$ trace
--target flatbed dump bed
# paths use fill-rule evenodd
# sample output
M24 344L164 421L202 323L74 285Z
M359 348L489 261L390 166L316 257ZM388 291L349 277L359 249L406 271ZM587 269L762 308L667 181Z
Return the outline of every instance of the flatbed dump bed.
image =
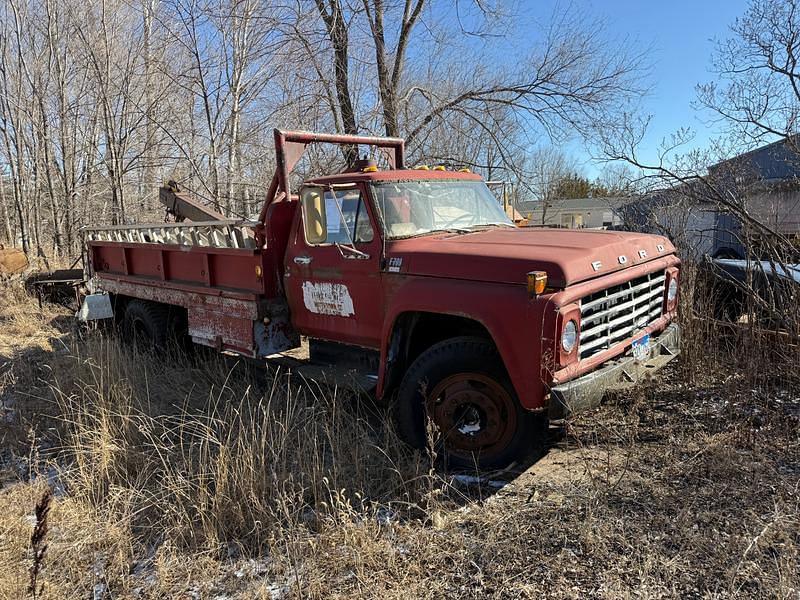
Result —
M133 297L185 308L188 313L188 331L193 342L252 357L269 355L296 346L300 339L288 331L288 313L274 277L264 276L273 271L275 260L269 251L256 248L253 233L256 223L236 221L166 224L157 226L87 228L87 248L93 276L102 282L102 290L119 296ZM253 327L257 320L262 325Z

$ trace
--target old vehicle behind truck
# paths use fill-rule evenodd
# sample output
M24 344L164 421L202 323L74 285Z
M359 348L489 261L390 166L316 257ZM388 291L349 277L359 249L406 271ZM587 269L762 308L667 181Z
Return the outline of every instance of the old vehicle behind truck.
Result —
M188 335L195 343L254 358L267 357L298 347L302 335L309 339L311 362L354 368L376 398L392 403L399 432L413 447L424 447L428 416L439 431L439 452L455 466L501 467L526 455L542 439L542 422L597 403L608 386L630 381L667 363L678 352L677 305L679 261L670 242L663 237L617 232L515 228L478 174L405 167L403 139L275 131L277 169L257 221L218 220L87 229L87 262L94 307L84 305L84 318L116 316L125 328L161 346L173 335ZM388 169L366 161L338 174L314 178L302 184L295 195L289 177L309 143L368 145L383 153Z

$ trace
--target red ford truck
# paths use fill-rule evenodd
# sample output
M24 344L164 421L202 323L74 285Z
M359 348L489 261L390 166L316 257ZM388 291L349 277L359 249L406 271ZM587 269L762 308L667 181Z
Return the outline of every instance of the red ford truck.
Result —
M297 347L303 335L309 340L310 362L355 370L377 398L392 404L400 434L414 447L424 448L429 419L437 426L439 453L456 467L498 468L523 457L542 439L541 423L598 403L607 388L631 382L669 362L678 352L677 300L680 262L670 241L660 236L589 230L555 230L514 227L480 176L469 172L405 167L403 139L275 131L277 170L257 221L199 221L86 229L87 274L91 291L80 312L84 319L116 317L126 329L161 345L172 335L188 335L193 342L253 358L270 357ZM383 154L387 169L365 161L342 173L311 179L292 191L290 175L310 143L368 146Z

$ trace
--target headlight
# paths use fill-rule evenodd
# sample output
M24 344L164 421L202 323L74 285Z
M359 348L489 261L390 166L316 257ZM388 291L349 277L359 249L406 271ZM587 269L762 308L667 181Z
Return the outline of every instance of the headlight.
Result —
M562 332L561 343L562 349L569 354L575 347L577 340L577 325L574 320L570 320L564 327Z
M673 303L677 296L678 287L678 283L676 278L672 278L670 282L668 287L667 298L668 303Z

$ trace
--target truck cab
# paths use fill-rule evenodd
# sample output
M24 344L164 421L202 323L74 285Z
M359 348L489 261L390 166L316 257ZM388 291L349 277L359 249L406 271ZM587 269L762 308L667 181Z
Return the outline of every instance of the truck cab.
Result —
M664 237L614 231L516 228L480 176L469 172L404 167L402 140L276 131L277 172L258 221L253 224L251 241L236 249L182 248L186 235L134 243L121 250L113 238L90 238L88 250L95 290L148 302L149 311L159 304L186 310L189 333L195 341L257 358L293 347L303 335L310 340L312 362L351 365L363 372L377 398L391 405L399 433L412 447L425 448L429 421L435 425L437 453L455 467L499 468L522 458L544 439L548 420L597 404L608 387L633 382L667 363L678 354L677 299L680 262L671 243ZM361 144L389 150L388 168L365 162L339 174L309 179L293 194L288 176L307 144L319 142Z
M613 366L617 379L631 379L631 372L651 367L604 365L637 342L661 364L677 354L677 332L674 325L661 337L674 316L675 298L668 300L668 287L676 289L678 260L669 241L661 237L619 232L515 228L478 174L418 169L380 171L370 167L361 172L314 179L302 186L284 264L284 287L295 327L308 338L356 346L378 354L377 395L395 394L400 425L406 438L423 445L421 420L431 414L440 430L449 432L449 444L470 461L478 451L487 464L492 449L506 462L516 433L505 428L518 427L540 436L545 413L557 416L597 403L607 386L598 377L597 366ZM574 340L566 352L562 339L569 322ZM425 384L435 387L433 401L417 390ZM588 386L577 381L587 373L595 380Z

